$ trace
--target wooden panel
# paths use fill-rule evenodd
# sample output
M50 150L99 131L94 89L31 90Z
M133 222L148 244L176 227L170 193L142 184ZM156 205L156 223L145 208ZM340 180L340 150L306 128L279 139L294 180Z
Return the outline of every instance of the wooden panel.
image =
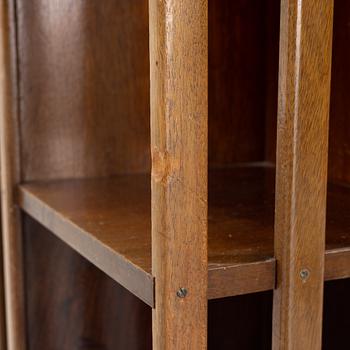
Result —
M279 29L279 12L280 0L234 0L209 0L209 26L208 30L209 38L209 99L208 103L209 113L209 162L211 166L223 165L238 162L247 162L267 160L274 161L276 148L277 100Z
M153 280L151 274L151 232L149 175L129 175L109 179L56 181L51 183L33 184L22 185L19 192L19 204L24 210L102 270L153 307ZM265 177L263 169L240 168L237 172L227 171L214 171L211 176L211 206L209 210L209 282L208 299L272 289L274 284L274 262L272 255L273 192L269 193L272 186L261 187L266 182L271 183L269 175L273 170L268 171ZM250 191L246 194L242 189L248 180L250 184ZM229 187L232 180L234 185Z
M109 178L94 180L71 180L46 183L42 185L25 185L20 192L19 203L26 211L99 268L148 304L153 306L153 278L151 274L151 247L150 240L151 236L150 205L150 176L135 175L117 177L113 179Z
M334 16L333 45L331 91L329 138L329 179L335 181L350 182L350 100L349 96L350 72L348 63L350 59L350 28L348 24L350 20L350 2L346 0L337 0L334 4Z
M2 232L2 243L4 255L5 304L6 310L7 344L7 350L25 350L24 310L23 297L21 243L19 213L14 203L14 195L15 187L20 179L19 162L19 156L17 120L17 80L16 53L16 40L15 9L14 2L10 0L3 0L0 6L0 79L1 83L0 104L0 117L1 181Z
M326 283L324 293L325 294L324 301L323 339L322 349L325 350L344 349L348 349L350 344L349 334L350 324L350 320L349 316L350 310L350 300L349 296L350 288L350 279L345 279L347 280L334 281Z
M27 212L102 270L151 305L153 305L153 281L151 275L151 232L150 209L150 184L148 175L129 175L106 179L68 180L22 185L19 192L19 203ZM273 289L275 283L275 261L273 257L274 183L275 169L271 167L245 166L228 169L214 170L209 171L208 262L208 298L211 299ZM338 185L330 185L328 193L326 263L325 280L350 277L350 188Z
M230 349L245 350L271 350L272 299L272 292L266 292L264 293L258 293L219 300L210 301L208 309L209 310L208 321L208 350L226 350Z
M209 163L213 165L247 161L261 161L264 157L264 60L261 58L265 56L264 21L266 7L263 1L255 0L251 1L241 0L209 0L209 26L208 30L209 36L209 99L208 103L209 113Z
M265 18L264 16L266 29L264 35L266 41L266 51L267 53L264 60L265 62L265 82L266 86L265 103L265 160L271 162L275 163L276 159L277 120L278 90L279 46L280 22L280 0L269 0L265 2L267 7Z
M24 258L26 269L27 322L28 344L28 350L71 350L79 349L114 350L118 349L137 350L146 350L152 348L151 321L151 308L147 306L55 237L35 221L25 215L24 220ZM46 253L49 248L50 254Z
M282 0L281 5L281 35L278 132L277 152L276 205L275 240L275 253L277 261L277 287L274 298L273 349L279 350L310 349L321 349L325 232L328 134L328 122L329 106L333 1L315 0Z
M112 0L96 1L74 0L48 1L44 0L18 0L20 95L22 172L24 180L61 178L105 176L120 173L147 171L150 166L148 24L148 11L147 0Z
M211 301L209 303L208 348L212 350L224 350L228 349L251 350L271 350L271 340L272 292L258 293L243 296ZM350 340L348 335L350 326L350 300L349 296L350 286L350 279L326 282L324 292L324 307L323 334L322 349L326 350L345 349L349 348Z
M208 66L208 0L185 0L181 1L163 0L150 0L151 111L152 181L152 271L156 279L155 297L156 305L153 315L153 327L154 349L205 349L207 345L207 167ZM187 289L187 295L179 296L180 287Z

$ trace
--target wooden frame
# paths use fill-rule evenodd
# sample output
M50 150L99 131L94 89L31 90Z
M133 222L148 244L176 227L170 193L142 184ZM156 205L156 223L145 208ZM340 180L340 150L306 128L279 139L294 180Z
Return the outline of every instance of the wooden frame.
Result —
M155 292L155 306L153 320L153 333L154 349L205 349L207 342L206 328L207 318L207 153L207 80L208 73L207 62L208 53L207 44L207 0L163 1L150 0L150 53L151 75L151 130L152 164L152 272L156 279Z
M2 231L2 237L4 264L5 298L7 341L7 350L20 350L25 349L25 340L22 269L21 241L19 211L15 204L15 189L20 180L18 151L17 98L16 37L15 18L15 6L13 1L7 0L1 2L0 17L0 25L2 29L0 49L0 70L2 87L1 94L1 112L2 116L0 126L1 158L1 181Z
M323 0L304 1L283 0L281 8L280 65L276 189L275 252L277 260L277 286L274 297L273 349L321 349L323 291L324 273L325 228L327 181L328 122L329 110L333 1Z
M338 247L339 232L333 226L328 229L335 236L325 251L325 228L327 185L328 122L330 90L333 0L281 0L279 91L275 217L274 227L271 213L274 181L273 157L274 141L268 144L263 164L242 166L232 154L224 154L220 170L210 168L229 193L226 197L208 179L208 100L210 79L208 75L208 0L149 0L150 90L148 85L148 71L134 57L140 48L147 52L146 45L128 47L131 61L112 70L116 77L122 71L139 80L136 87L130 84L128 92L134 101L142 93L142 107L134 109L135 101L123 103L123 95L119 96L117 109L107 108L108 120L119 133L116 138L106 125L101 133L94 133L100 105L108 105L101 96L95 99L94 79L99 82L97 65L109 62L104 56L80 56L87 61L91 80L84 81L87 99L94 100L84 141L75 143L83 118L79 114L75 132L65 134L64 126L60 131L68 140L69 147L79 147L79 164L75 168L71 157L64 160L60 169L60 148L56 146L54 163L30 163L42 140L47 143L53 133L40 133L41 140L28 151L26 170L21 169L21 140L30 141L32 130L23 136L19 124L20 105L19 88L18 30L26 31L17 23L16 0L2 0L0 11L1 39L0 43L1 105L0 142L5 295L6 305L7 350L22 350L26 349L20 208L118 283L153 308L153 349L207 349L208 300L274 289L273 324L273 350L321 349L323 288L324 280L349 277L350 245L348 241ZM149 174L149 147L145 130L137 129L143 136L129 154L123 154L123 146L135 135L130 131L149 104L144 91L150 91L152 174ZM133 42L145 37L144 30L147 26L147 2L143 4L142 24L133 29L126 28L135 8L127 2L126 12L114 28L114 35L121 27L127 33L117 49L122 50L130 36ZM257 187L250 192L247 205L240 202L244 195L244 175ZM95 163L93 157L84 163L85 145L90 150L99 142L99 148L94 156L103 160ZM215 220L208 219L208 191L220 199L211 207ZM113 76L105 72L101 86L114 87ZM76 63L73 48L65 53L65 64ZM78 90L82 73L78 71L70 88ZM128 109L123 121L115 121L114 114L121 115L124 108ZM57 100L45 106L49 115L57 105ZM212 248L208 242L209 235L221 243ZM79 39L86 33L77 25L75 33ZM274 132L273 121L267 120L269 136ZM99 48L100 38L95 37L91 51ZM21 21L29 26L36 21L29 16ZM270 83L265 94L273 95L274 83ZM218 78L220 89L232 87ZM231 141L216 148L230 150ZM272 61L265 64L269 73L274 69ZM129 127L128 118L134 120L126 134L121 127ZM118 149L116 154L104 152L104 148ZM102 202L108 207L102 214L98 212ZM26 42L22 49L30 51L34 47ZM27 82L41 70L27 74ZM49 124L51 120L43 112L40 116ZM115 84L122 90L124 77ZM22 91L24 95L31 89L28 83ZM224 106L225 113L230 117L230 106ZM98 20L93 17L91 34ZM274 110L270 100L265 109ZM109 26L103 30L109 40ZM80 196L91 200L73 201ZM114 160L122 168L115 171ZM267 191L266 201L258 201ZM134 156L140 150L144 153L138 158ZM335 201L341 197L333 190ZM338 208L330 202L331 212ZM73 204L65 211L65 202ZM43 152L44 157L50 158L50 152ZM113 50L103 54L114 56ZM151 179L151 211L149 203Z

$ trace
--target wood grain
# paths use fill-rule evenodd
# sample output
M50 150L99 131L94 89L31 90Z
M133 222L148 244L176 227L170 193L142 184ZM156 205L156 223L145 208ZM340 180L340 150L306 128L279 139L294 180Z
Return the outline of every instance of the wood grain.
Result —
M0 117L1 192L2 226L2 241L4 265L5 297L7 337L7 350L25 350L25 336L24 311L21 236L19 212L15 205L14 198L15 188L20 179L19 156L17 93L16 39L15 6L14 1L4 0L0 6L0 79L1 83L0 104L1 111Z
M156 280L155 296L156 304L153 314L153 333L154 349L206 349L207 345L207 183L208 87L208 0L186 0L182 1L164 0L150 0L150 55L151 77L151 136L152 158L152 272ZM177 291L184 287L188 292L184 298L177 297Z
M150 233L151 229L150 212L150 177L141 175L132 175L113 178L57 181L40 185L23 185L19 194L19 203L24 210L112 278L148 304L153 306L153 278L151 274L151 254Z
M24 210L103 271L152 306L154 302L151 256L151 227L150 188L149 175L129 175L103 179L67 180L24 184L19 189L19 204ZM275 283L275 263L273 249L274 198L275 168L256 166L239 166L209 171L208 251L208 299L212 299L274 289ZM330 184L328 192L326 256L325 280L350 277L350 188L337 184ZM27 234L27 243L30 243L31 236Z
M265 1L225 0L209 0L208 37L209 54L208 59L209 68L208 75L208 108L209 118L208 122L209 162L212 165L249 161L262 161L264 157L264 96L265 89L264 80L264 59L267 55L264 34L266 8Z
M124 173L135 173L150 171L149 80L148 6L147 0L106 0L102 1L66 0L55 1L35 0L31 1L17 0L18 42L19 99L20 123L14 126L20 137L21 173L23 181L102 176ZM46 245L46 240L40 247L45 253L27 250L26 260L38 265L45 254L51 263L50 256L56 254L55 243ZM61 270L61 287L70 290L70 278L72 271L79 271L79 261L72 259L70 268ZM103 261L108 261L109 268L115 273L119 271L113 264L114 259L108 260L112 253L103 247L99 250ZM27 244L37 248L36 237L32 237L30 226L26 226ZM153 299L153 287L144 289L146 298ZM152 286L153 280L149 275L141 273L146 284ZM33 287L42 280L30 280L33 291L40 292L40 286ZM36 337L34 328L27 324L29 337ZM136 268L128 277L140 274ZM51 347L56 339L51 339L47 348ZM89 245L89 238L84 243ZM37 279L37 274L30 277ZM28 307L28 312L35 309ZM105 291L99 291L102 296ZM73 227L70 232L75 232Z
M147 0L106 0L102 1L68 0L53 1L39 0L17 0L18 22L20 89L20 120L21 156L23 180L31 180L106 176L124 173L143 172L150 170L149 81L148 11Z
M208 62L209 66L208 79L209 83L208 102L209 119L208 124L209 162L210 166L224 165L240 162L248 162L268 160L274 161L276 149L277 92L278 74L279 20L280 2L275 0L234 0L209 0L208 40L209 50Z
M330 86L333 1L315 0L309 1L283 0L281 4L280 68L279 85L279 105L277 151L276 206L275 237L275 253L277 261L277 288L274 295L273 348L280 350L305 349L321 349L325 232L327 171L328 125ZM307 271L303 278L302 271Z
M24 214L24 260L26 268L25 280L26 284L26 297L28 349L37 350L114 350L118 349L133 350L152 350L152 309L130 293L53 235L38 223Z

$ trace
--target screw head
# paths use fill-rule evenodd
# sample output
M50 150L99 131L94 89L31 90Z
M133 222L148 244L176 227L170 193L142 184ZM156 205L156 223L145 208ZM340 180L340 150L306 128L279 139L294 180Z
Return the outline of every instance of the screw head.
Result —
M303 269L300 271L300 275L301 279L305 282L308 279L310 275L310 271L307 269Z
M177 294L176 292L177 297L181 298L185 298L188 292L186 288L181 287L177 292Z

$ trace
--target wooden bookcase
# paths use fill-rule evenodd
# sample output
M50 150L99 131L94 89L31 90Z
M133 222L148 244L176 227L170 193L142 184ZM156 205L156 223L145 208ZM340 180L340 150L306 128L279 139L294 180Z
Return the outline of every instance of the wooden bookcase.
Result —
M2 0L0 12L1 38L1 122L0 127L3 248L7 350L44 349L160 349L262 349L287 350L340 348L347 345L350 280L350 221L349 85L350 4L342 0L318 0L72 0Z

